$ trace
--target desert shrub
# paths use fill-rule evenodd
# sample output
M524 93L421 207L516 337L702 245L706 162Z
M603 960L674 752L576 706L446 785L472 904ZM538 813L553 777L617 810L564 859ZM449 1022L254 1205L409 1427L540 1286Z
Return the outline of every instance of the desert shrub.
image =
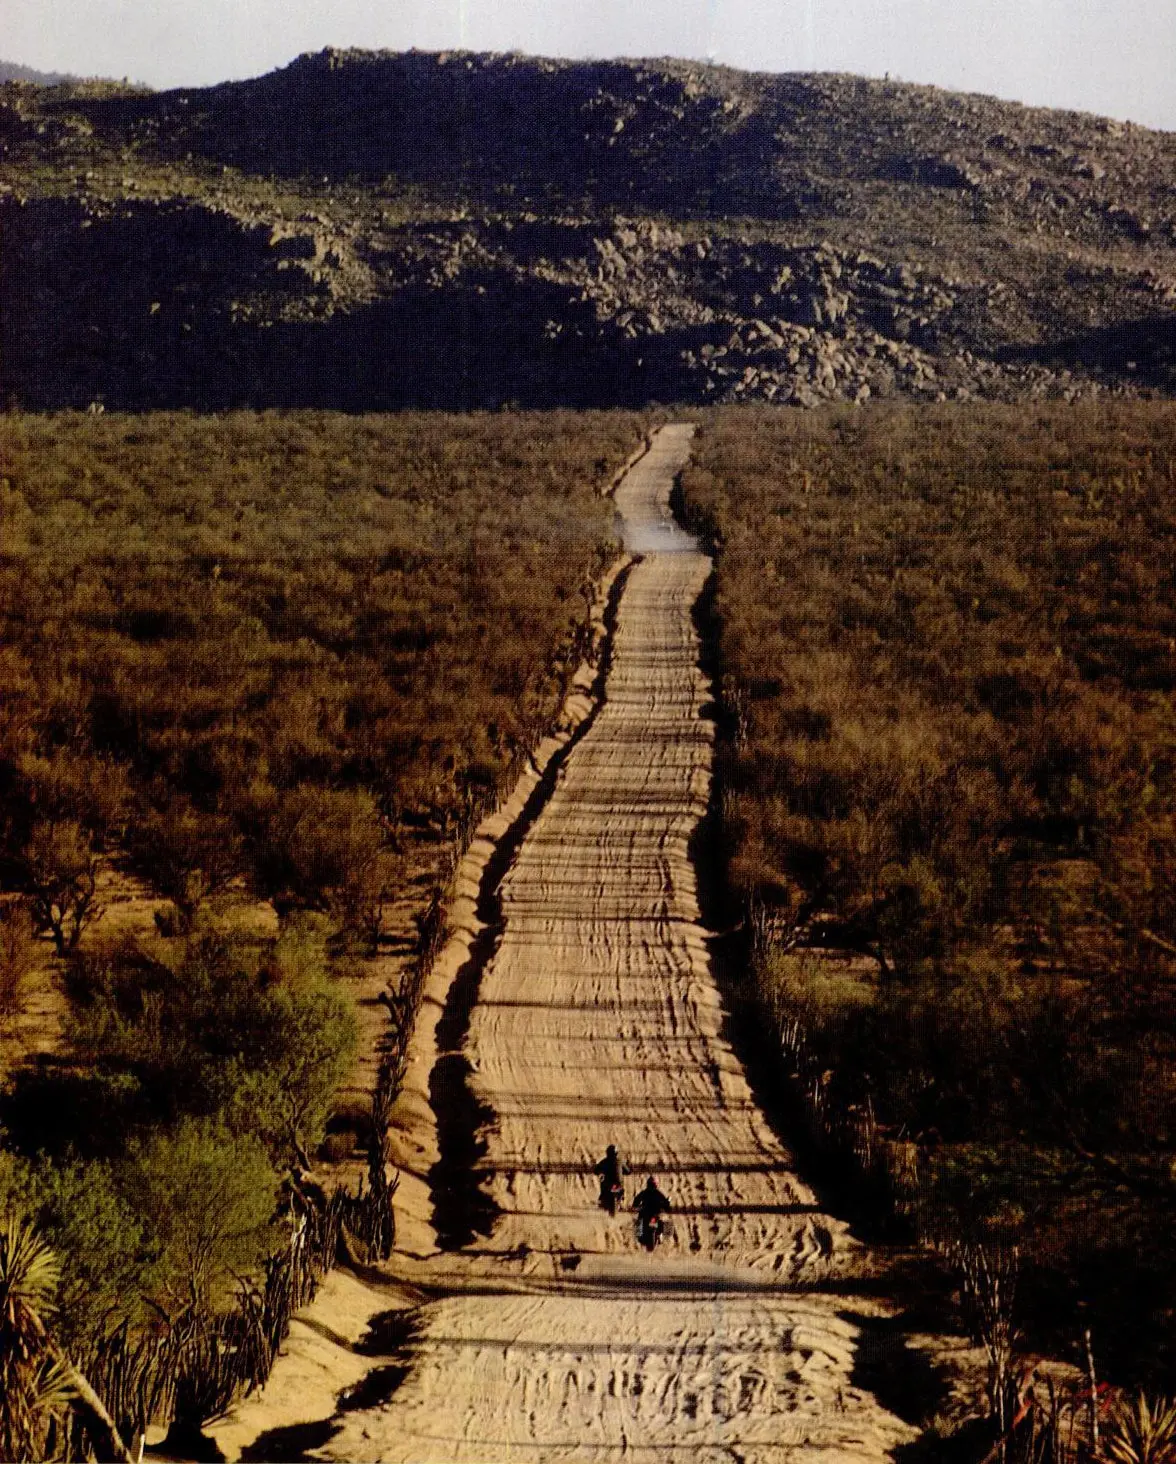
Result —
M355 1018L346 995L327 975L322 944L295 930L263 957L208 931L192 937L164 960L131 943L78 958L70 969L67 1037L74 1054L107 1082L121 1083L122 1107L132 1125L144 1113L172 1123L185 1117L220 1118L236 1132L262 1138L277 1162L302 1161L321 1138L334 1093L352 1061L356 1038Z
M63 957L76 948L85 928L99 918L102 912L97 900L97 858L90 838L78 821L70 819L62 822L36 821L20 856L21 876L38 930L51 932L59 955Z
M123 1378L133 1389L109 1400L134 1410L167 1400L168 1380L187 1341L213 1330L236 1301L240 1286L258 1282L282 1237L273 1220L280 1187L260 1142L207 1120L183 1119L177 1126L142 1136L114 1160L19 1163L0 1178L0 1199L6 1214L17 1216L52 1248L55 1261L52 1318L54 1342L96 1377L107 1377L108 1350L125 1357L128 1344L142 1365ZM138 1395L134 1377L147 1384L146 1392ZM141 1429L147 1417L129 1419Z
M148 871L156 888L173 902L180 919L181 932L189 930L205 900L224 889L240 871L242 862L242 838L234 821L223 815L199 811L186 798L164 794L162 808L149 807L129 830L128 847L139 864Z
M843 1112L875 1114L883 1132L919 1148L924 1228L982 1234L992 1228L1023 1246L1039 1296L1088 1268L1104 1223L1135 1237L1116 1264L1151 1277L1176 1196L1176 1033L1170 997L1176 957L1171 898L1176 781L1171 692L1176 683L1176 513L1171 492L1176 420L1165 404L1100 403L1034 409L980 406L712 414L681 482L684 513L716 546L713 614L731 734L718 751L721 804L732 882L769 934L757 954L757 999ZM1165 1365L1172 1288L1138 1288L1123 1274L1116 1288L1086 1283L1119 1347L1117 1364L1151 1378ZM859 953L853 982L831 975L806 945L825 942Z
M716 609L727 671L741 708L742 743L725 751L724 782L743 846L755 843L769 866L803 891L810 910L836 905L887 960L887 922L906 932L900 965L944 954L1016 912L994 908L1029 842L1055 856L1091 858L1108 877L1115 846L1127 856L1126 830L1170 794L1173 741L1154 688L1175 673L1166 546L1176 534L1166 475L1173 425L1165 409L1123 405L1043 409L1029 426L1015 410L992 407L790 414L734 413L714 417L684 478L685 509L720 545Z
M279 1185L261 1141L248 1135L237 1135L209 1120L183 1119L175 1129L143 1140L131 1150L123 1175L124 1192L134 1197L134 1209L150 1219L151 1274L149 1295L153 1304L172 1321L186 1315L208 1316L223 1308L232 1299L239 1278L256 1272L277 1241L272 1222Z
M226 1109L229 1124L237 1131L256 1133L264 1140L270 1153L288 1161L292 1156L309 1169L309 1156L322 1140L336 1095L351 1069L357 1040L356 1018L350 1001L325 972L321 944L304 928L294 928L278 942L266 971L265 1042L261 1061L244 1075Z
M7 1186L6 1203L12 1208L31 1216L59 1259L60 1279L57 1294L59 1336L67 1349L84 1350L94 1338L106 1336L122 1323L152 1324L155 1319L146 1298L154 1255L150 1239L150 1213L132 1203L120 1182L116 1162L74 1159L18 1162Z
M372 933L387 880L399 877L393 856L407 843L419 862L441 863L440 844L461 832L471 807L502 789L551 722L586 639L589 583L613 548L612 511L596 492L638 439L640 420L626 413L355 417L315 412L282 414L4 417L0 424L5 535L0 564L0 641L7 698L0 710L0 878L9 878L35 822L76 822L98 847L125 828L132 855L189 924L203 899L233 876L257 872L265 889L294 906L331 910L341 924ZM330 827L330 849L311 849L300 814L317 802Z
M126 769L109 759L79 752L69 747L53 747L46 756L27 754L18 763L19 780L8 815L18 820L25 814L26 825L33 822L62 823L75 820L99 844L120 834L129 798L129 785Z
M317 909L334 914L339 925L348 930L378 930L382 905L389 897L395 872L386 825L372 795L361 791L312 787L292 789L261 803L253 841L255 886L282 910L290 908Z

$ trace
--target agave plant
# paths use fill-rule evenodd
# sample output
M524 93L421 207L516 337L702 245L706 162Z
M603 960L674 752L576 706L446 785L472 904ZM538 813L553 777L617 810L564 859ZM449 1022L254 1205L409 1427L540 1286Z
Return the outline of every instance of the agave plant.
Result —
M50 1421L61 1414L73 1393L67 1369L54 1353L46 1323L55 1310L59 1271L57 1259L29 1222L11 1215L0 1229L0 1457L10 1459L42 1459Z
M1141 1393L1134 1400L1121 1400L1112 1418L1103 1445L1101 1458L1108 1464L1176 1464L1176 1402L1161 1398L1150 1404L1145 1394Z

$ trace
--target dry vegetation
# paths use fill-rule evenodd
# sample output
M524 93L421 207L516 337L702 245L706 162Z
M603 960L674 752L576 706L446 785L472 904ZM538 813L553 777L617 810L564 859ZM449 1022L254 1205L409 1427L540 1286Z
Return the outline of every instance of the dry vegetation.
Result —
M3 876L26 886L66 950L74 941L94 848L121 841L188 919L204 897L242 872L279 905L325 908L360 930L375 925L382 896L401 877L407 850L446 836L467 811L511 776L549 721L583 645L587 585L609 551L612 511L593 494L637 438L635 420L622 416L351 419L311 414L242 416L6 417L0 425L0 596L5 694L0 749L5 809Z
M438 891L454 849L547 732L587 643L593 578L614 551L612 509L599 493L640 437L638 419L620 415L350 418L321 414L8 417L0 433L0 1028L17 1016L37 969L36 936L52 938L67 1013L59 1058L10 1073L3 1103L0 1208L36 1224L0 1236L0 1289L30 1325L2 1418L22 1456L48 1456L98 1440L101 1426L43 1383L60 1344L100 1386L124 1434L170 1418L177 1449L231 1397L242 1376L209 1361L228 1351L246 1357L246 1382L268 1363L284 1315L313 1282L308 1257L329 1265L347 1203L321 1212L280 1176L312 1162L355 1051L356 1018L340 974L381 944L389 902L416 900L424 949L435 936ZM158 939L104 938L96 874L108 860L127 860L161 895ZM281 920L278 938L233 929L220 904L227 889L272 902ZM371 1146L373 1183L384 1183L382 1135Z
M685 511L719 551L715 608L731 729L719 764L732 876L763 934L756 971L759 994L829 1106L877 1116L883 1135L906 1146L906 1182L925 1233L1020 1244L1027 1265L1020 1295L1039 1337L1074 1339L1084 1313L1120 1379L1172 1380L1171 1321L1176 1301L1168 1247L1175 1195L1176 917L1172 883L1176 857L1176 415L1166 406L1120 405L839 410L810 414L727 413L711 417L683 483ZM857 952L857 960L834 959L822 946Z

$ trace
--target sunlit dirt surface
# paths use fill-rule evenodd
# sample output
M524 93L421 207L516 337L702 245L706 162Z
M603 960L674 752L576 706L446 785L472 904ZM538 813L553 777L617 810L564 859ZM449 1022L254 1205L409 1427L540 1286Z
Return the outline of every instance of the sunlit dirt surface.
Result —
M689 456L690 427L665 428L617 491L630 549L642 555L622 592L604 702L570 755L501 886L497 943L482 971L464 1048L484 1152L474 1162L484 1204L477 1233L421 1264L416 1278L438 1297L412 1311L381 1387L342 1410L319 1457L408 1461L667 1460L873 1460L915 1434L855 1379L858 1338L879 1306L852 1293L869 1260L838 1221L822 1212L755 1103L738 1059L723 1035L724 1016L701 929L689 843L708 805L713 733L692 613L711 563L672 521L667 504L674 474ZM673 1203L673 1232L652 1256L639 1249L628 1211L612 1219L598 1207L593 1165L611 1141L630 1166L626 1199L653 1172Z

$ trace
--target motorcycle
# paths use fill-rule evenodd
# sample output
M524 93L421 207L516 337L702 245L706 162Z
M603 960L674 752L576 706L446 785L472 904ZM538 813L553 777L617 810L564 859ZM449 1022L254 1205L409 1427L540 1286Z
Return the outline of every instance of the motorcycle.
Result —
M624 1193L622 1184L618 1181L610 1182L602 1180L600 1188L599 1204L601 1208L606 1210L610 1216L615 1216L619 1207L623 1204Z
M637 1215L636 1230L638 1242L650 1253L654 1250L665 1232L666 1224L664 1217L659 1214L653 1216Z

